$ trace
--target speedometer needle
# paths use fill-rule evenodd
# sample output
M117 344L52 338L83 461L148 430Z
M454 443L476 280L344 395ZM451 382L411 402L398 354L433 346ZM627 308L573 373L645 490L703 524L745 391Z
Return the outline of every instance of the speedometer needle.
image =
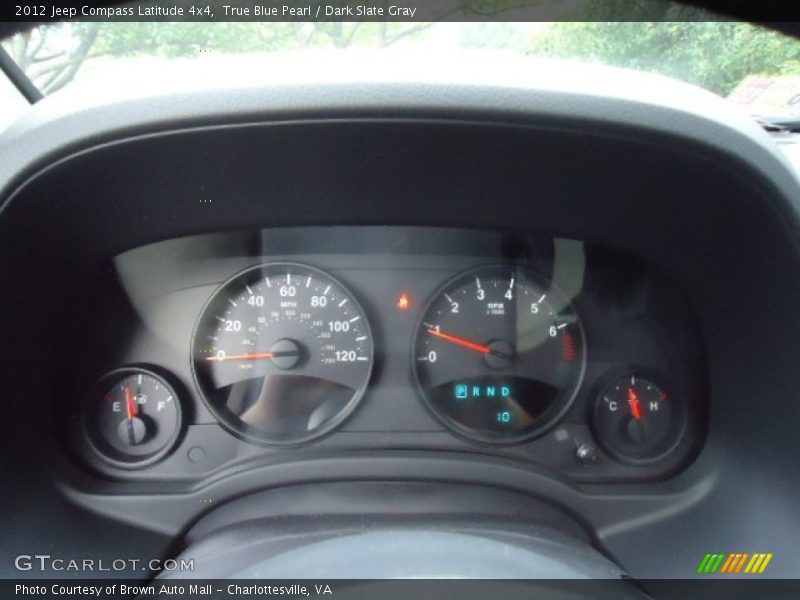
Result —
M211 361L243 360L258 359L272 359L277 354L270 352L256 352L254 353L249 353L234 355L223 355L206 357L206 360Z
M245 360L264 359L268 359L281 357L298 356L300 351L294 350L287 350L285 351L248 353L233 355L222 355L206 357L206 360L211 361Z
M475 342L466 339L442 332L439 329L429 328L426 330L432 335L453 343L487 355L493 351L489 346L479 344Z

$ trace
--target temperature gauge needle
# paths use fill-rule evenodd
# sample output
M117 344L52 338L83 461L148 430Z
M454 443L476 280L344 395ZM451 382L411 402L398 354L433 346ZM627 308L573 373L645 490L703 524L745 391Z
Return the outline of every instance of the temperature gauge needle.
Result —
M633 387L628 387L628 402L631 409L632 416L638 421L642 420L641 404L637 394Z

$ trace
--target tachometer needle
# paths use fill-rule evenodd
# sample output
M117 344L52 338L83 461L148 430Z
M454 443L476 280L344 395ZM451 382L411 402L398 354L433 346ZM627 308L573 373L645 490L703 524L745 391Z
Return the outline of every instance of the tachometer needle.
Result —
M211 361L244 360L259 359L270 359L277 355L276 353L270 352L257 352L255 353L249 353L234 355L226 355L206 357L206 360ZM282 356L285 353L281 353Z
M641 406L640 401L637 394L633 387L628 387L628 402L630 406L631 410L632 416L638 421L642 420Z
M487 355L492 352L491 348L466 339L442 332L439 329L429 328L426 330L432 335L453 343Z
M127 414L129 420L137 415L138 410L131 391L131 388L126 386L124 391L125 391Z

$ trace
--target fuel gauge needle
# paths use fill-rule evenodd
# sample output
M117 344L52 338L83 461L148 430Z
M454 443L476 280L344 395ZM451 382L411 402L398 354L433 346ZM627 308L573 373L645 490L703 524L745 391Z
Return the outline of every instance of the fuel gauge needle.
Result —
M129 441L132 446L136 444L136 439L134 428L134 419L137 415L138 411L130 386L125 386L125 395L127 414L127 430Z
M126 386L125 389L125 393L127 413L128 418L130 421L133 417L137 416L138 410L132 394L131 388Z

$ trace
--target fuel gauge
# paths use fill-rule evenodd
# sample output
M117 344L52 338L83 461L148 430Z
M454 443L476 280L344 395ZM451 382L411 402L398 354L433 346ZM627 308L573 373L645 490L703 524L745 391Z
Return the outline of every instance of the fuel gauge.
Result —
M107 374L99 382L97 391L87 407L84 417L85 430L92 448L106 461L117 466L132 468L144 466L156 461L169 451L179 434L181 423L181 408L174 389L160 376L142 368L124 368Z
M648 463L660 459L678 444L685 428L685 420L682 405L677 399L672 397L661 387L652 381L633 374L615 380L604 388L597 399L594 409L593 423L596 437L602 446L612 455L621 460L634 463Z

